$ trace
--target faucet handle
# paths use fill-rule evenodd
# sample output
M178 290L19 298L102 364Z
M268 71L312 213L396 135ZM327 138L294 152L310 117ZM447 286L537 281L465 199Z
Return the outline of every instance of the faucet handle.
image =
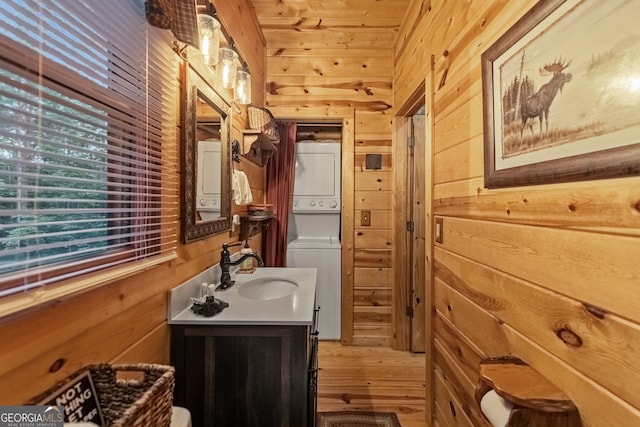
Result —
M234 244L224 243L222 245L222 254L228 254L229 252L229 248L232 247L241 245L241 242L239 242Z
M242 242L237 242L232 244L228 243L223 243L222 245L223 249L226 249L230 247L238 246L242 244Z

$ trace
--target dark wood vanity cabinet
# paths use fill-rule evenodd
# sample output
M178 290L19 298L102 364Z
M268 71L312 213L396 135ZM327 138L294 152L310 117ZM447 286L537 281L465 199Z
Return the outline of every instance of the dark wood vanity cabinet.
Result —
M193 427L301 427L315 424L315 389L317 377L317 333L314 325L226 326L171 325L171 360L176 369L174 404L188 408L191 413Z

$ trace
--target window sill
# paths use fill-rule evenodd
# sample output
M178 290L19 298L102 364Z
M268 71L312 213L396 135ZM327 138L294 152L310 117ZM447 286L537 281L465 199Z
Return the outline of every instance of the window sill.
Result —
M0 300L0 319L14 314L81 293L86 291L136 274L177 258L177 252L173 251L169 253L103 270L54 285L48 285L41 288L9 296Z

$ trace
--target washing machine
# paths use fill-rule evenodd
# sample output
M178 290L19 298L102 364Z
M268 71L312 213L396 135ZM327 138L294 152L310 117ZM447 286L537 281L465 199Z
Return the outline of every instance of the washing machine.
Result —
M196 208L201 220L205 221L216 220L220 217L221 188L221 140L213 139L208 140L198 141L198 145L196 189Z
M341 210L341 147L339 142L329 142L301 141L296 144L296 162L292 212L289 219L288 234L287 267L317 268L316 304L319 308L318 323L319 340L339 340L341 336L341 251L340 232Z

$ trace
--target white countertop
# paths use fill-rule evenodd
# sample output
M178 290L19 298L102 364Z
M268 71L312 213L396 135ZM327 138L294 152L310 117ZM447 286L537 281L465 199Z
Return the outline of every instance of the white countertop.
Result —
M206 275L201 274L170 291L168 323L180 325L311 325L313 320L317 272L316 268L283 268L259 267L253 274L233 274L231 279L236 281L232 287L224 291L216 291L214 295L217 299L221 299L229 304L223 311L211 317L207 317L195 314L191 309L191 297L198 297L200 289L200 283L207 282ZM298 283L298 288L292 295L270 300L259 300L246 298L238 294L238 290L244 282L260 278L285 278Z

